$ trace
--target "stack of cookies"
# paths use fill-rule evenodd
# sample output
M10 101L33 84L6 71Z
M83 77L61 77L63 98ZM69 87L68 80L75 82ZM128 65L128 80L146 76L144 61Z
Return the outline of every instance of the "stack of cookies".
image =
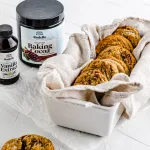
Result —
M97 47L96 48L96 52L97 58L89 63L88 65L84 67L80 74L77 78L74 83L74 85L92 85L94 86L98 84L103 83L110 80L113 76L114 75L118 73L124 73L128 75L130 75L130 74L136 63L137 62L132 52L133 52L134 49L138 44L141 38L139 32L134 28L130 26L124 26L116 29L113 33L113 34L106 37L98 43Z
M19 138L12 139L5 143L1 150L54 150L54 147L51 141L48 139L44 137L37 135L32 134L30 135L26 135Z

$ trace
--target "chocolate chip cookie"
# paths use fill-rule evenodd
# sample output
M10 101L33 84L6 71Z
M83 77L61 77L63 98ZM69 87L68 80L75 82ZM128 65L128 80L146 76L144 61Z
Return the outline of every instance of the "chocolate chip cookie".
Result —
M4 144L4 147L3 145L2 150L54 150L54 147L51 141L48 139L44 137L37 135L31 134L33 135L26 135L19 138L14 139L10 140Z
M122 47L118 46L112 46L105 49L105 50L101 52L97 58L105 57L110 56L112 56L119 60L122 60L127 66L129 70L130 73L134 67L136 63L137 62L135 58L130 51Z
M16 138L17 139L12 139L6 142L2 148L1 150L22 150L22 144L21 140Z
M101 73L100 70L88 70L90 71L86 71L80 74L75 81L74 85L90 85L95 86L97 85L108 81L106 76Z
M113 34L115 35L119 35L123 36L130 41L134 49L136 46L137 46L141 38L139 33L138 30L137 30L134 28L130 26L122 26L124 27L120 27L115 30Z
M115 57L108 55L103 55L105 56L100 56L96 59L109 59L119 63L124 69L125 72L128 76L129 74L129 70L126 64L121 60L115 58Z
M125 69L123 68L121 64L118 63L118 62L111 59L105 59L105 60L112 63L116 65L119 73L125 73ZM104 59L103 59L103 60L104 60Z
M120 64L116 63L112 60L112 61L108 59L101 59L103 60L99 59L97 59L92 61L86 66L85 67L82 71L83 72L90 70L92 70L96 69L100 70L101 73L106 76L109 81L112 77L114 75L120 72L119 71L120 69L123 73L124 71Z
M120 35L110 35L108 36L99 42L96 48L96 53L97 55L101 52L108 47L113 46L120 46L127 49L132 52L133 51L133 47L129 40L124 37Z
M22 142L22 149L29 150L54 150L54 148L52 142L48 139L44 137L38 135L30 134L32 135L27 135L23 136L20 138L19 138Z

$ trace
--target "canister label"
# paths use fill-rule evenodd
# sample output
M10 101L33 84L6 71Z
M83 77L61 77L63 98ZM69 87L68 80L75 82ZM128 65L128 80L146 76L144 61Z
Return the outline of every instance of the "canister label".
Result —
M18 61L18 56L17 51L12 51L14 52L6 53L0 53L0 79L11 79L15 77L19 74L18 66L18 62L17 59Z
M41 30L31 29L21 26L21 41L22 55L22 59L27 62L29 63L36 64L42 64L42 62L48 58L49 58L58 54L60 54L62 53L64 48L63 37L63 26L61 25L58 26L53 28Z

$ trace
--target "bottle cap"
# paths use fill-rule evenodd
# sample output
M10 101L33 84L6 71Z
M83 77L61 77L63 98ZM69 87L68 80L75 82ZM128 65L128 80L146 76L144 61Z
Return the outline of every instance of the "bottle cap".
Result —
M4 24L2 25L0 25L0 36L3 37L7 37L11 35L12 35L12 27L10 25Z

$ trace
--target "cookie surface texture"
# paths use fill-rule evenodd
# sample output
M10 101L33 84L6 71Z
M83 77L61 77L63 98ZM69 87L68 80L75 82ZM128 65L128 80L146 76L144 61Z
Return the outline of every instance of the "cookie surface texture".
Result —
M22 150L22 144L21 140L20 140L16 138L17 139L12 139L6 142L4 145L1 150Z
M54 147L51 141L48 139L44 137L38 135L34 135L34 134L32 135L27 135L23 136L20 138L19 138L22 142L22 148L25 150L54 150Z
M138 30L137 30L134 28L130 26L122 26L124 27L120 27L115 30L113 34L115 35L119 35L123 36L130 41L134 49L136 46L137 46L141 38L139 33Z
M111 59L103 59L105 60L112 63L116 65L119 73L125 73L125 70L122 65L118 63L118 62Z
M74 85L90 85L94 86L98 84L104 83L104 82L108 81L106 76L101 73L100 70L88 70L90 71L86 71L80 74L75 81Z
M126 49L119 46L112 46L105 49L105 50L101 52L97 58L112 56L119 60L122 60L127 66L129 70L130 73L134 67L136 63L136 59L135 58L130 51Z
M100 57L96 59L109 59L119 63L124 69L125 72L128 76L129 74L129 70L127 66L123 61L116 58L110 55L105 56L107 55L103 56L98 56Z
M101 73L106 76L109 81L112 77L114 75L118 73L119 73L119 71L117 67L116 63L113 62L109 60L105 59L98 59L91 61L90 64L85 67L82 71L83 72L96 69L100 70Z
M96 53L97 55L101 52L108 47L113 46L120 46L127 49L132 52L133 51L133 47L129 40L124 37L120 35L110 35L108 36L99 42L96 48Z

